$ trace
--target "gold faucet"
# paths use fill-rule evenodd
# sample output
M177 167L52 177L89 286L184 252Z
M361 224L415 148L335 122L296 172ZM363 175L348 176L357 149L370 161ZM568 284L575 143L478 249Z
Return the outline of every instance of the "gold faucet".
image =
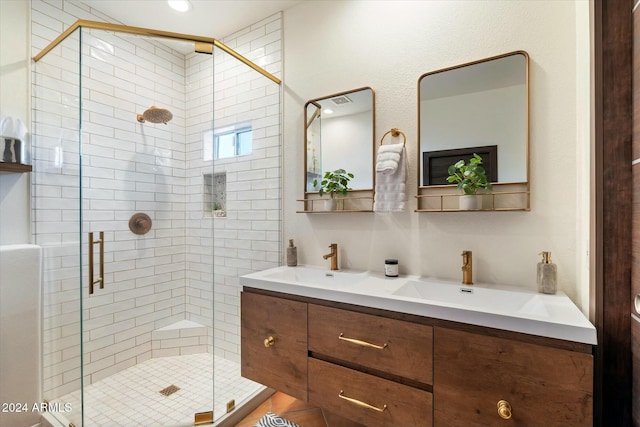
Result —
M337 244L335 243L331 243L329 247L331 250L330 254L323 255L323 259L327 260L325 259L331 258L331 264L330 269L333 270L338 270L338 255Z
M472 274L473 276L472 259L472 251L466 250L462 252L463 262L462 268L463 275L462 284L469 285L473 285L473 281Z

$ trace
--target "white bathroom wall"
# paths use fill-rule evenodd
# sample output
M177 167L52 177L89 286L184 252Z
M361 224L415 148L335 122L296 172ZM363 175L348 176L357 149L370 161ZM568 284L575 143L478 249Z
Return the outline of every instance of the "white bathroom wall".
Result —
M29 17L30 13L29 2L25 1L0 1L0 115L18 118L24 122L28 128L30 119L29 104L29 66L30 62L29 47ZM26 173L16 173L0 172L0 219L0 245L30 243L30 214L29 195L30 175Z
M591 155L595 137L594 123L591 119L592 115L593 95L592 80L594 73L594 68L592 52L592 23L590 18L592 2L584 2L576 1L575 5L576 27L576 47L575 51L576 63L576 93L576 161L577 169L575 194L578 214L576 222L577 246L575 253L577 269L577 285L575 301L582 308L584 313L589 313L589 307L595 305L595 301L590 301L591 291L596 285L590 285L591 267L590 256L590 247L594 245L595 239L591 232L591 223L595 217L595 182L592 186L592 179L596 179L591 166L595 159Z
M41 370L39 361L40 349L40 249L32 245L24 245L31 242L30 227L31 219L29 197L30 173L0 172L0 403L24 402L30 405L40 401ZM0 116L18 117L29 128L29 84L30 44L29 29L30 6L28 1L0 1ZM1 411L0 416L0 427L30 426L39 422L40 416L37 412Z
M577 76L582 82L590 70L576 67L577 57L588 55L589 47L584 26L576 22L576 1L455 1L379 1L371 2L319 1L302 3L285 11L285 97L284 238L296 238L300 262L323 266L322 256L330 242L338 243L342 267L382 271L384 258L399 258L401 273L460 279L461 250L472 250L474 255L474 276L478 282L487 281L536 289L535 274L539 251L549 250L558 266L560 287L586 312L585 297L588 292L588 276L581 261L588 236L584 227L575 227L589 215L577 208L576 194L588 192L588 184L576 181L577 163L584 162L584 156L578 157L578 144L586 144L583 136L589 134L588 120L576 118L578 98L584 100L585 85L576 86ZM525 50L530 54L531 186L531 212L414 213L417 182L417 80L423 73L516 50ZM307 100L363 86L371 86L376 92L376 140L394 126L406 133L409 162L408 184L409 210L399 214L354 213L342 215L296 214L303 191L300 177L303 172L303 107Z

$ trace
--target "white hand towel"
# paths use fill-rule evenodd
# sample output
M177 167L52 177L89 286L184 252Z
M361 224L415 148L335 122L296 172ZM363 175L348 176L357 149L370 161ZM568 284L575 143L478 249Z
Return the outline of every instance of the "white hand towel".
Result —
M15 138L20 140L24 140L27 133L28 132L26 127L20 119L14 117L4 116L0 116L0 136L5 137L11 138Z
M392 144L388 145L383 145L379 146L376 161L376 172L388 175L395 173L398 167L404 147L404 144Z
M401 146L400 155L397 168L394 173L389 174L382 172L377 172L376 177L374 204L374 212L399 212L405 210L406 200L406 171L407 167L406 152L403 144L395 144Z

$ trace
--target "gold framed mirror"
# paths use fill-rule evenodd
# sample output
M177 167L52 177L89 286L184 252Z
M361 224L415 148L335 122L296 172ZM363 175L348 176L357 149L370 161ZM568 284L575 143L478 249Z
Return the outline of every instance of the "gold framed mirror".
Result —
M369 86L310 100L304 105L304 198L298 201L304 202L304 209L297 212L355 212L372 211L375 182L374 162L375 144L374 136L375 122L375 93ZM323 198L319 193L324 174L342 169L347 174L353 175L348 184L350 189L345 197L338 193L334 199L338 202L329 208L329 203L324 204L325 199L331 198L323 188Z
M516 51L423 74L418 81L418 205L416 211L422 212L441 211L459 211L463 192L447 181L449 167L462 159L468 163L475 153L482 157L482 162L488 181L492 183L492 191L480 193L478 210L530 210L529 173L529 55L523 51Z

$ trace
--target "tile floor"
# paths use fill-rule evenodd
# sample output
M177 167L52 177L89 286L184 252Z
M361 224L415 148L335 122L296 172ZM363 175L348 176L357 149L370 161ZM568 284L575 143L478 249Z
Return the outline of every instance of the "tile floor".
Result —
M214 410L214 420L226 413L226 403L233 398L237 405L263 386L240 376L240 364L206 353L151 359L106 378L85 388L85 427L107 427L124 426L131 427L168 426L172 427L193 426L194 413ZM80 391L78 390L53 401L55 402L70 403L74 409L72 413L62 414L77 426L81 427ZM163 389L172 385L178 386L180 390L168 396L158 393ZM215 365L215 383L213 380Z
M234 427L253 427L258 420L266 413L270 411L287 419L295 423L301 427L364 427L359 424L306 403L280 392L276 392L270 398L266 400Z

